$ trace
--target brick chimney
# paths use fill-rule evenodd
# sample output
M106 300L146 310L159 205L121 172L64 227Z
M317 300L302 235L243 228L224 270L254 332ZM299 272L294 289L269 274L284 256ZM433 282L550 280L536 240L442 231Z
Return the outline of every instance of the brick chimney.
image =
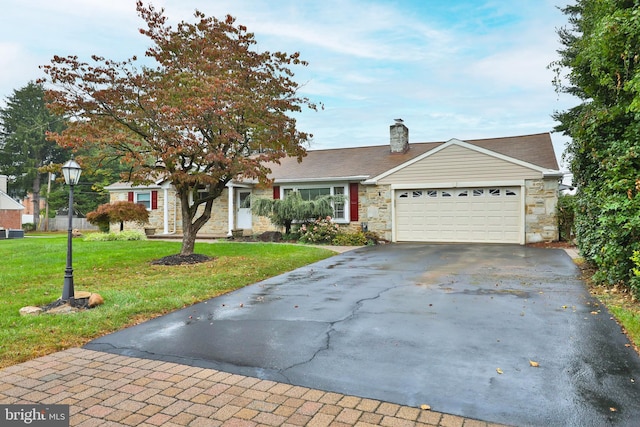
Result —
M405 153L409 148L409 130L404 124L402 119L395 119L395 123L390 126L390 143L391 153Z
M8 176L6 175L0 175L0 191L7 193L8 189Z

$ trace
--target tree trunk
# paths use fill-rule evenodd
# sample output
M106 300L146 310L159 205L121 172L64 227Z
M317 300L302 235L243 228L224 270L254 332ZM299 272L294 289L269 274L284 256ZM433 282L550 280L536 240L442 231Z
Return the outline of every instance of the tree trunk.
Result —
M204 209L199 217L196 218L198 208L189 206L189 201L188 190L182 194L179 190L178 195L181 203L182 219L182 226L183 232L182 245L180 255L185 256L190 255L194 253L195 242L198 231L206 224L211 217L211 211L213 203L213 199L204 204Z
M182 244L181 248L180 255L184 256L194 254L195 241L197 233L192 230L190 223L186 230L184 227L184 220L183 223L183 233Z
M32 196L33 206L33 219L34 225L36 230L42 230L40 219L40 199L41 175L37 170L33 183L33 192Z

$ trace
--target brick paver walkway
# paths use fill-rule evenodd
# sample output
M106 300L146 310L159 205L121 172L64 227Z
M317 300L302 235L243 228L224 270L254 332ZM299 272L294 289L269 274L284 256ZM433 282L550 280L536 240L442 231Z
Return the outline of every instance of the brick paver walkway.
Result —
M446 414L369 399L295 386L212 370L165 362L134 358L76 348L46 356L0 370L0 404L70 404L70 426L139 426L143 427L204 426L208 427L223 426L235 427L266 426L388 426L497 427L497 425Z

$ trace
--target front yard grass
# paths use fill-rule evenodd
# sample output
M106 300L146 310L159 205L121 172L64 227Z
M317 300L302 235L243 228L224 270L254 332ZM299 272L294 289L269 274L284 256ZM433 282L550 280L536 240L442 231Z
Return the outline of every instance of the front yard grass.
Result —
M637 352L640 354L640 302L632 297L629 292L624 292L617 288L609 288L601 286L592 286L590 290L592 294L598 298L609 310L623 329Z
M64 349L81 346L94 338L216 296L331 256L334 252L321 248L284 244L262 243L197 243L195 252L213 257L213 261L194 265L172 266L151 265L151 261L180 252L180 242L142 241L85 242L80 239L73 240L73 262L75 291L86 291L98 293L105 299L105 305L73 314L42 314L38 316L19 316L19 309L25 306L43 306L59 299L62 290L66 260L66 234L0 241L0 364L1 368Z

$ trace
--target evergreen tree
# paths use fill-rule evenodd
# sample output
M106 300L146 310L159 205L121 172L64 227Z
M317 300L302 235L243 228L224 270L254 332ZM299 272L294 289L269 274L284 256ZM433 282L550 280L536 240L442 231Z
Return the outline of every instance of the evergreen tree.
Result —
M45 182L45 173L41 171L42 167L51 163L59 163L65 161L68 156L62 148L53 141L48 141L46 137L47 132L60 132L65 128L64 119L53 114L46 108L43 87L39 84L31 82L27 86L14 91L13 95L7 98L6 107L0 109L0 173L9 176L9 186L12 197L23 197L28 193L32 193L34 206L34 220L39 227L41 182Z

